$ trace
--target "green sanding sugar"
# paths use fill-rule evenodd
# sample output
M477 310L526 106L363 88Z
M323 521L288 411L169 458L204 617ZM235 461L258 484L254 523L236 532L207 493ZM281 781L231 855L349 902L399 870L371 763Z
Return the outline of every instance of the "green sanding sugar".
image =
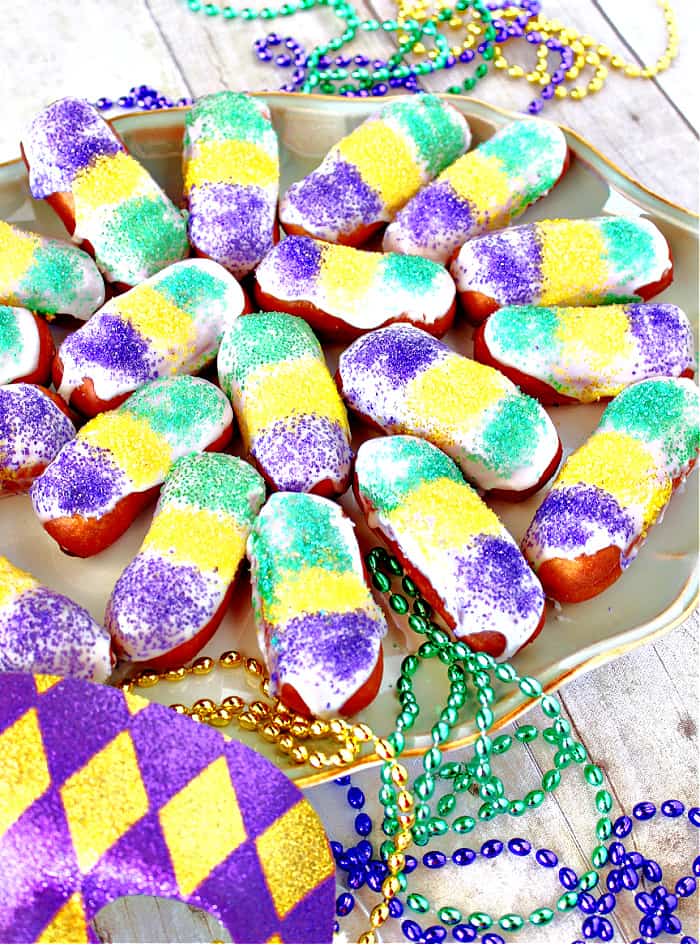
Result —
M165 482L161 496L161 503L180 501L197 507L230 514L242 525L251 526L265 498L265 484L259 473L248 463L236 457L214 453L187 455L176 462Z
M17 324L16 314L11 307L0 305L0 354L11 353L16 356L20 355L22 342L21 333Z
M646 442L654 441L661 442L669 464L683 468L695 455L700 445L699 409L700 405L698 390L695 386L670 379L657 378L638 383L628 388L617 396L607 407L601 420L601 428L613 429L636 436Z
M218 363L221 381L225 391L230 395L232 380L239 388L244 389L246 378L260 366L311 356L315 358L323 358L320 345L308 324L298 317L278 312L268 312L242 316L235 321L225 335L220 350Z
M223 299L226 293L227 283L221 278L194 265L186 264L175 265L160 276L155 287L159 293L166 297L170 302L193 317L197 315L203 303L208 302L217 302Z
M525 169L530 173L536 168L539 182L528 197L529 204L545 190L550 189L562 169L555 161L555 154L552 149L551 134L550 127L542 122L526 120L513 122L480 147L483 154L498 159L508 177L516 179L522 176Z
M120 275L118 281L135 283L141 280L144 266L152 271L183 258L188 254L187 230L184 218L167 205L164 198L134 197L115 207L106 221L95 247L102 266Z
M336 573L353 569L353 558L338 536L338 508L334 505L300 493L277 493L271 497L251 534L250 552L257 562L257 590L265 602L275 600L275 586L285 579L285 574L309 568L319 568Z
M642 277L646 278L655 257L654 240L652 234L642 227L634 220L621 217L606 217L601 220L600 228L607 247L606 257L620 274L624 277L624 281L630 281Z
M137 390L120 408L147 422L153 431L162 436L175 447L194 450L201 441L203 430L211 429L221 421L225 404L222 394L214 385L186 375L154 381Z
M520 393L508 394L500 401L492 413L482 433L481 440L481 461L487 468L506 476L519 466L527 464L535 454L539 441L545 430L544 411L534 399Z
M417 148L431 176L435 176L448 165L452 163L464 150L464 128L456 119L455 113L434 95L423 95L388 105L389 112L414 140Z
M50 299L60 299L63 309L69 309L79 299L83 281L83 271L79 264L80 257L78 253L68 252L60 245L48 241L37 245L32 263L26 272L20 284L19 289L26 307L54 315L58 309L48 303Z
M423 440L408 436L395 436L371 440L360 450L356 468L360 491L379 512L388 512L402 504L406 496L426 482L447 479L464 484L463 478L454 462L438 448Z
M245 94L225 91L202 97L187 114L185 120L186 136L190 128L198 125L198 138L221 140L240 139L260 143L263 138L271 129L270 123L261 113L255 100Z
M418 256L412 256L395 253L384 256L382 276L389 288L408 289L420 294L426 294L433 290L435 281L443 267L428 259Z
M487 326L492 338L496 340L500 348L507 354L525 355L542 350L556 352L562 347L557 338L558 319L554 309L545 307L527 306L504 306L492 315Z

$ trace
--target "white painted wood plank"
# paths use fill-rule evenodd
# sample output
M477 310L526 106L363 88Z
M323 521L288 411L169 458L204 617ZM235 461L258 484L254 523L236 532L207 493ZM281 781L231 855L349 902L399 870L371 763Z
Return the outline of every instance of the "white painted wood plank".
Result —
M191 14L184 3L171 0L147 0L149 8L169 46L171 52L186 75L195 95L201 95L227 88L241 90L276 89L287 80L291 70L278 70L258 61L252 50L254 40L273 31L284 37L290 32L309 49L343 32L343 26L329 9L302 12L291 18L279 18L271 21L257 20L246 22L241 20L225 21L220 18ZM383 33L362 33L362 51L371 56L385 56L391 53L392 45ZM354 3L361 17L370 16L363 2ZM267 4L263 0L250 0L249 7L260 9Z
M700 101L697 95L697 81L692 80L697 71L700 54L700 8L695 0L672 0L672 6L676 17L681 38L680 52L672 67L658 76L655 81L673 103L685 116L696 131L700 131ZM651 66L664 51L666 45L664 15L653 0L593 0L616 30L619 38L614 50L628 49L630 58Z
M652 81L632 80L612 71L603 90L579 102L568 99L550 102L542 114L573 129L585 137L614 163L648 187L671 200L692 209L697 209L698 191L697 158L697 141L685 120L671 106L661 90ZM617 51L620 45L614 30L591 0L580 0L575 4L561 0L545 0L547 16L555 17L580 32L588 33ZM490 72L477 86L472 95L492 104L518 111L524 110L533 96L533 87L523 79L514 80L492 68ZM443 90L474 70L471 64L424 80L423 85L431 90ZM536 60L533 49L520 40L517 45L505 43L504 52L509 60L531 69ZM381 16L390 15L395 6L392 0L374 0L373 6ZM685 58L672 67L689 84L691 75L689 61Z
M19 140L33 115L52 101L65 95L75 95L94 100L103 95L117 97L128 92L131 85L144 83L177 97L187 95L187 83L168 51L143 0L116 0L98 4L90 0L75 0L69 4L53 0L38 5L31 17L26 6L2 3L3 26L0 36L0 50L3 64L3 111L0 132L0 162L19 157Z

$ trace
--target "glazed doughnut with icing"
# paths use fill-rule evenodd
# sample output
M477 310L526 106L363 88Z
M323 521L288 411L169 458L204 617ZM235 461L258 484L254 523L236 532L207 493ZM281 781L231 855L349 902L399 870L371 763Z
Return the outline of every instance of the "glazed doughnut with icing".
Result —
M85 321L104 303L105 285L93 259L85 252L70 243L22 230L4 221L0 221L0 303L26 307L35 312L48 315L66 314Z
M273 489L314 493L330 496L344 492L349 484L351 463L350 432L346 411L328 370L321 347L308 325L301 319L284 313L270 312L248 315L237 320L224 337L218 356L219 382L232 401L245 446L251 459Z
M453 461L434 445L412 436L391 436L368 440L359 448L355 469L355 495L370 527L380 535L398 557L424 598L438 611L458 639L464 640L471 648L508 659L539 634L544 622L545 599L541 586L522 555L516 543L495 514L465 481Z
M630 386L608 405L593 436L568 458L548 495L537 511L523 541L523 551L537 573L547 595L562 602L579 602L595 596L615 582L632 562L652 525L659 520L673 493L695 464L700 444L699 408L700 399L697 387L690 379L654 378Z
M105 629L96 623L87 611L65 596L42 585L36 578L12 564L7 558L0 556L0 673L16 671L48 673L71 676L95 682L105 682L111 672L113 662L109 636Z
M225 613L239 568L245 557L246 542L254 521L265 499L265 482L248 463L230 455L205 453L187 456L178 460L166 478L151 525L138 553L118 579L107 606L105 624L114 641L120 659L143 661L160 671L189 662L214 634Z
M564 134L556 124L539 119L526 119L509 123L487 141L458 159L443 171L436 180L423 189L401 210L384 234L383 250L420 255L444 264L465 241L488 231L505 227L556 185L566 171L569 161L569 150Z
M451 325L455 310L455 286L448 272L430 260L393 253L383 254L314 240L308 237L291 236L279 243L264 259L255 273L255 294L257 302L262 309L285 311L303 318L321 335L332 340L353 339L366 332L397 321L415 324L440 337Z
M0 496L26 492L34 481L55 458L66 443L75 438L76 430L65 403L53 393L37 385L15 383L0 387Z
M224 394L208 381L186 375L153 381L139 389L119 408L99 415L87 423L73 440L65 445L54 460L32 486L31 497L35 513L46 530L65 552L84 558L96 554L115 542L155 496L175 461L189 453L223 449L231 439L233 412Z
M153 896L183 902L220 920L231 941L270 943L331 942L335 901L335 866L320 819L302 793L274 764L247 746L166 707L112 687L51 675L3 674L0 687L0 781L3 785L0 822L0 874L4 879L0 913L0 939L4 942L97 943L93 921L107 905L128 896Z
M22 142L22 153L29 172L30 192L35 199L46 199L59 216L73 239L94 256L99 269L107 280L125 287L134 286L166 266L187 256L189 250L185 220L144 167L128 153L122 141L94 106L81 99L68 97L52 103L33 120Z
M503 305L581 306L648 301L672 282L673 265L667 240L652 222L642 217L602 217L573 220L566 219L546 220L514 227L470 240L462 246L450 267L464 311L471 322L478 323Z
M474 356L476 360L499 369L523 390L545 404L588 403L615 396L632 383L653 376L693 376L694 344L690 321L682 310L671 304L633 304L583 308L506 306L498 310L477 328L474 338Z
M197 259L175 263L129 291L110 300L80 329L67 337L61 345L53 366L53 380L60 396L88 417L116 407L141 385L159 377L199 372L216 357L223 333L247 307L246 297L238 283L224 268L209 260Z
M43 320L26 309L20 307L0 305L0 384L19 382L38 384L45 384L49 379L51 371L51 364L55 351L54 341L48 326Z
M269 109L263 102L242 93L223 91L197 99L185 116L183 167L185 205L189 210L188 227L189 240L197 255L207 257L221 264L238 278L243 277L257 265L276 239L277 229L276 217L279 188L279 164L277 136L271 123Z
M330 149L321 165L304 178L290 187L280 201L280 220L287 234L311 236L336 243L358 246L383 224L392 220L398 211L423 187L469 147L471 135L466 119L453 107L434 95L422 94L391 100Z
M495 497L518 501L538 490L554 474L561 454L561 444L551 420L538 402L520 392L502 373L453 352L447 345L413 326L396 324L358 338L340 357L337 378L343 398L353 411L387 433L406 433L426 439L451 456L468 480Z
M354 525L337 504L321 497L294 493L276 493L270 497L255 523L247 544L253 587L253 601L260 647L266 659L273 694L294 710L322 718L341 714L352 715L367 706L377 694L382 678L382 639L387 631L386 622L367 585L362 558L354 532Z

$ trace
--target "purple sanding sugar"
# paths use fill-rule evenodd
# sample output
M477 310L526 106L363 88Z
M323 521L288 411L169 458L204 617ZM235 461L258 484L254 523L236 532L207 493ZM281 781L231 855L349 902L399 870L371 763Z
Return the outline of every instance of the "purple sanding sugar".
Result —
M56 458L32 486L30 494L35 511L40 518L50 520L64 516L81 515L87 517L99 516L108 510L130 491L129 482L124 472L114 465L108 451L91 445L80 439L74 439L64 446Z
M38 462L49 463L55 458L62 446L75 436L75 428L68 418L53 401L32 385L14 384L0 388L0 469L17 470L26 464Z
M289 188L285 200L298 212L305 228L311 231L329 229L339 233L352 231L362 225L369 225L378 221L382 211L382 203L377 193L366 184L357 168L348 162L338 159L330 167L320 168Z
M541 266L542 254L536 227L531 224L481 237L466 243L459 260L468 263L470 276L476 276L475 289L495 298L502 304L529 304L537 301L541 288ZM469 287L462 286L463 290Z
M418 193L398 215L392 226L394 232L404 232L415 243L425 248L437 250L448 255L469 237L475 221L472 209L467 201L460 199L448 181L434 183Z
M443 357L449 350L447 346L426 332L412 326L394 325L368 334L354 342L341 356L340 367L344 391L350 395L355 389L359 394L363 385L363 377L367 374L380 375L395 389L403 388L416 376L427 369L437 360Z
M255 437L250 450L251 455L280 490L295 492L308 492L321 481L327 478L338 484L348 476L352 457L352 452L345 433L338 423L321 416L309 414L294 416L278 420Z
M545 549L559 549L563 552L583 553L585 544L598 529L603 529L607 536L601 548L613 543L626 550L636 530L633 521L610 494L592 485L577 484L551 490L537 511L525 538L524 547L529 550L539 547Z
M98 157L104 155L112 155L124 149L110 128L95 109L82 99L66 98L53 103L33 121L24 144L30 167L30 184L32 196L36 198L44 198L54 193L71 191L74 176Z
M691 329L686 318L678 307L668 304L630 304L626 308L631 333L639 344L646 369L645 373L668 375L679 374L692 365L693 342Z
M130 564L118 579L108 605L105 621L111 632L129 655L136 660L157 656L188 640L212 618L221 601L221 596L203 574L193 566L172 563L149 553L140 553Z
M272 643L273 661L282 683L289 675L302 668L305 675L321 679L324 686L342 693L343 684L353 680L364 671L368 674L375 665L378 653L378 644L385 631L384 624L361 609L344 613L322 613L308 614L292 619L273 635L278 644ZM345 698L351 696L353 692L345 692Z
M109 636L84 609L60 594L42 586L23 591L10 607L3 610L3 615L0 619L0 672L6 672L19 670L71 676L91 680L96 676L102 682L109 669Z
M262 288L266 290L266 277L269 271L277 284L278 282L286 292L297 297L305 295L313 290L321 267L322 252L319 243L308 237L290 236L280 242L263 262L257 272L257 279Z
M106 311L92 318L80 329L67 337L61 346L59 354L66 366L73 362L76 366L73 371L76 382L80 382L85 374L90 376L90 367L95 366L108 370L118 385L123 387L122 393L158 377L158 372L147 340L127 321Z
M189 214L188 228L191 242L197 249L224 266L238 276L244 275L256 266L273 245L273 228L276 211L276 203L261 187L234 185L223 182L192 187L189 196Z
M510 616L515 624L541 614L544 603L544 594L518 547L501 536L479 535L474 540L471 554L461 555L455 561L455 572L463 594L463 622L468 630L475 615L480 613L484 606ZM474 625L474 632L490 630L488 622L483 626Z

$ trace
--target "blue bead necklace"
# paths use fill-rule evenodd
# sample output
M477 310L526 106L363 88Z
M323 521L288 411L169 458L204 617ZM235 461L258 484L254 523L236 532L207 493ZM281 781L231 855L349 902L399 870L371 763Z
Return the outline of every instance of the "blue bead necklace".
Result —
M582 915L581 938L577 942L612 940L614 931L610 918L618 905L618 895L625 891L636 891L642 879L658 884L650 891L637 892L633 899L641 916L638 943L682 934L682 923L675 913L680 900L695 895L700 875L700 855L693 861L690 872L676 882L673 891L662 885L663 871L657 861L645 857L639 851L626 849L621 841L631 833L634 823L650 821L657 815L657 806L647 800L634 806L631 817L622 814L613 824L612 832L615 838L607 847L609 868L603 882L608 891L597 897L587 890L579 890L580 878L572 868L560 865L556 852L541 847L534 852L534 862L546 870L558 869L558 881L565 895L575 899L575 906ZM365 884L376 892L388 873L385 864L375 856L374 846L367 838L373 828L372 819L363 811L366 801L364 792L352 783L350 776L342 776L334 784L346 789L346 802L354 813L354 830L360 842L346 849L337 839L330 842L335 861L339 886L348 888L337 896L336 909L337 918L348 918L357 903L353 894ZM426 851L420 861L407 854L404 874L410 874L420 867L433 872L449 865L464 867L508 853L519 858L529 857L533 850L532 844L523 837L514 837L506 841L494 838L484 842L478 850L462 846L449 854L437 849ZM484 932L484 913L473 912L465 923L461 911L453 907L443 907L437 911L438 923L424 927L412 918L403 918L401 929L406 940L417 943L444 942L450 937L455 942L473 942ZM670 799L663 802L659 809L664 818L675 819L686 814L689 825L700 828L700 807L687 809L680 800ZM408 911L424 915L431 911L428 900L415 894L405 901L397 896L390 905L391 916L398 920ZM505 943L505 939L496 932L485 932L478 941L485 943ZM680 938L680 943L695 943L697 939L687 935ZM504 931L518 932L521 926L512 919L512 927Z

